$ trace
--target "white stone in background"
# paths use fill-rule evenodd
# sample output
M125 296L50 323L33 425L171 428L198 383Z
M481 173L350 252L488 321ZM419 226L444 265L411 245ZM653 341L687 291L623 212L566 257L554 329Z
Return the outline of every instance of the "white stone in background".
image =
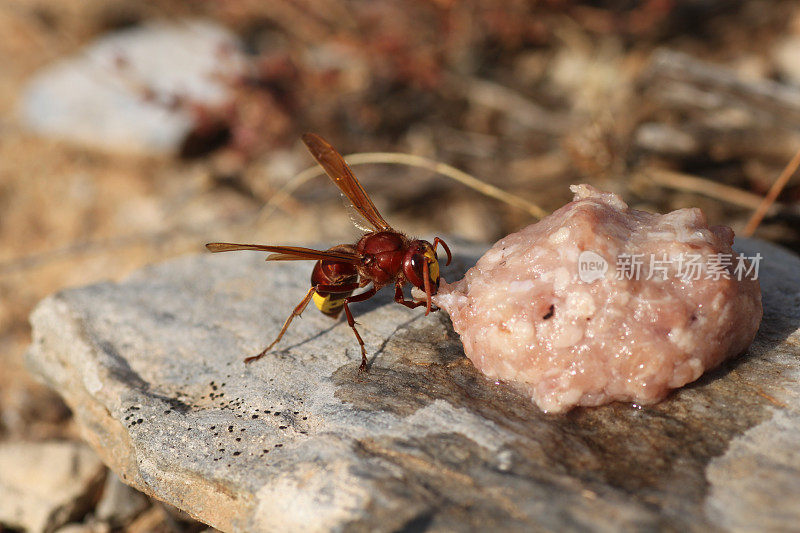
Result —
M773 57L777 68L781 75L785 77L790 82L796 85L800 86L800 34L786 38L779 43L774 50Z
M150 502L145 495L122 482L117 475L112 472L107 477L101 498L94 512L96 518L115 527L121 527L128 523L149 506Z
M160 96L179 95L200 103L217 104L225 101L230 92L220 78L241 72L244 62L238 39L228 30L210 22L196 20L177 23L156 21L137 27L117 31L99 38L72 57L66 58L44 68L33 77L24 91L20 105L21 116L25 124L37 133L109 149L142 152L169 152L177 149L192 125L192 117L184 111L171 110L162 104L145 101L143 88L152 89Z
M83 443L62 441L41 443L23 442L9 442L0 444L0 531L3 525L18 528L23 528L32 533L52 531L91 508L94 497L100 490L106 471L105 467L95 453Z
M110 526L106 523L102 522L92 522L88 523L72 523L64 526L55 531L55 533L109 533L111 530Z
M680 155L689 155L695 153L701 148L694 138L689 134L669 124L655 123L654 122L641 124L636 131L635 141L638 147L662 153Z

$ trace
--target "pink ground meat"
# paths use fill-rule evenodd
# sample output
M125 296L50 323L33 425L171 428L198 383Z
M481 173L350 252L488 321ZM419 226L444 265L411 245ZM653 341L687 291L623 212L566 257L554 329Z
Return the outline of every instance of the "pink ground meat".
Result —
M733 232L729 227L709 226L700 209L684 209L661 215L629 209L619 196L585 185L571 186L575 199L545 219L497 242L458 283L442 283L434 302L450 314L455 330L460 334L468 358L488 377L519 385L544 412L563 412L577 405L594 406L617 400L649 405L664 398L671 389L683 386L729 357L742 353L752 342L762 317L760 289L755 269L757 261L743 261L732 252ZM603 275L603 260L608 267Z

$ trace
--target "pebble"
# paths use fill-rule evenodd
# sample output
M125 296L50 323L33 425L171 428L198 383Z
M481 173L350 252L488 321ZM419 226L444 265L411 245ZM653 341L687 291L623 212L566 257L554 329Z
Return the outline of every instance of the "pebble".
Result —
M5 526L24 529L32 533L52 531L90 509L92 500L100 491L107 471L95 453L85 444L68 441L52 441L48 442L0 442L0 530Z
M73 55L43 68L30 79L21 97L20 114L23 121L35 133L104 149L143 153L175 153L192 127L194 119L188 110L174 107L173 102L179 98L206 105L222 104L231 93L221 78L234 76L242 71L244 63L239 40L226 29L208 21L190 20L182 22L155 21L103 35Z

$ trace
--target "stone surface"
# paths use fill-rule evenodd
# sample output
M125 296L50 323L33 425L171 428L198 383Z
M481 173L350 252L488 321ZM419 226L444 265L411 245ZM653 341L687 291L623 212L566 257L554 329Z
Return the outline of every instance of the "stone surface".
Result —
M0 444L0 531L5 526L24 529L30 532L51 532L87 511L99 493L106 473L106 468L94 452L83 443L62 441L40 443L24 442L8 442Z
M546 415L513 389L485 379L467 360L445 314L428 315L392 303L389 292L353 307L373 363L368 374L358 375L359 351L349 328L310 309L294 324L275 353L248 367L241 361L267 344L307 287L311 263L264 263L261 253L192 256L142 270L120 284L107 283L66 291L44 300L33 315L34 341L27 358L30 367L63 395L89 441L126 483L180 508L223 531L365 531L490 529L579 531L658 530L743 530L765 519L777 529L795 527L800 520L800 416L798 409L800 394L800 258L761 242L740 242L741 252L762 252L761 278L765 316L759 333L750 351L651 407L617 403L597 408L578 408L565 415ZM457 268L464 272L483 251L455 247Z
M238 39L225 29L210 22L196 20L174 23L156 22L111 33L92 42L75 55L45 67L32 78L21 98L20 113L26 125L38 133L105 148L141 152L171 152L177 150L192 126L194 119L188 110L170 107L170 99L177 97L196 103L209 105L220 104L230 96L230 91L222 80L242 72L243 60ZM155 98L146 98L149 91Z

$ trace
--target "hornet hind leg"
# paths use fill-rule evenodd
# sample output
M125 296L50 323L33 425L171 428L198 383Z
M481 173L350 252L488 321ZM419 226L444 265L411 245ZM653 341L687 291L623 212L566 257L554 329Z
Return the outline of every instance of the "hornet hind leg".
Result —
M328 285L318 284L312 287L286 320L275 340L261 352L258 355L246 358L244 363L251 363L261 358L273 348L281 339L296 316L300 316L316 294L323 293L349 293L359 287L359 283L348 283L350 284L332 285ZM349 314L346 305L348 298L343 298L343 306L348 314L348 324L352 318ZM358 338L362 345L362 353L363 351L363 343L356 332ZM353 324L349 325L354 328Z
M365 345L355 326L355 321L348 305L350 303L363 301L371 297L376 294L377 290L374 286L363 293L354 296L350 296L345 299L343 305L347 320L356 337L360 347L362 358L361 363L359 368L359 372L363 372L367 370L367 362Z
M255 356L249 357L244 360L245 363L251 363L261 358L275 346L281 339L287 330L292 321L296 316L300 316L312 299L316 289L312 287L300 303L295 308L285 322L275 340L261 352Z

